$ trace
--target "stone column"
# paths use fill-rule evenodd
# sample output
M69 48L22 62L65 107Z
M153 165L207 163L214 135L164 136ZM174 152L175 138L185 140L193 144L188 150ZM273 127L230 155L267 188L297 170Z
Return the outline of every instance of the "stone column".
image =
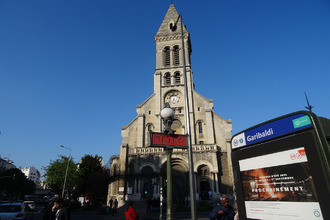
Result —
M218 177L218 173L215 173L215 180L216 188L216 192L219 193L219 188Z
M213 173L212 172L211 181L211 191L214 192L215 192L215 187L214 182L215 182L214 178L215 174Z

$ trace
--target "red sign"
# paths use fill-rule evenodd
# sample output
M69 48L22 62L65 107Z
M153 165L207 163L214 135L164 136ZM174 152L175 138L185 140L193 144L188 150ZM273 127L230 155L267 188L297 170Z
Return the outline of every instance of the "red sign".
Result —
M149 146L154 147L164 147L168 146L182 148L187 148L187 136L185 135L170 135L163 133L159 133L149 132Z

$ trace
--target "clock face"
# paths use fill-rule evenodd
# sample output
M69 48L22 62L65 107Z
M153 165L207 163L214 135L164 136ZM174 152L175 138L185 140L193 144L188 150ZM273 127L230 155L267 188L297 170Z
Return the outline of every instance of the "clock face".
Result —
M178 101L178 97L174 95L170 97L170 102L173 103L179 102Z
M181 93L178 91L171 91L173 92L169 92L165 97L165 102L167 102L171 104L176 104L180 102L181 98Z

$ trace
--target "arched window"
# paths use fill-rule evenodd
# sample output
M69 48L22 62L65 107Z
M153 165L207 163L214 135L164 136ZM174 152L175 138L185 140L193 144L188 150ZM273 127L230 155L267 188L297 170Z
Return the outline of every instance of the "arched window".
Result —
M165 47L164 50L164 66L169 66L170 64L170 47Z
M181 79L180 72L176 72L174 76L175 78L175 84L180 84L181 83Z
M113 176L116 176L118 174L117 165L115 164L113 164L113 171L112 169L113 173L112 172Z
M170 73L165 73L164 78L164 84L166 85L170 85L171 83L171 77Z
M180 64L179 49L179 45L178 47L177 45L173 47L174 55L174 65L179 65Z
M200 121L199 120L198 125L199 134L202 134L203 132L202 122Z

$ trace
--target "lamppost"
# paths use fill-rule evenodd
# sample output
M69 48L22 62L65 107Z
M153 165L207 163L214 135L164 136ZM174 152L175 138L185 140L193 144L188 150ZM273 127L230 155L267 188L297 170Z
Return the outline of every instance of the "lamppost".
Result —
M159 219L162 220L163 220L162 209L162 185L161 183L162 179L160 176L160 180L159 182L158 177L153 184L153 185L156 189L156 193L157 191L157 189L159 189L160 197L160 212Z
M60 147L64 148L69 150L69 154L66 170L65 177L63 187L62 194L62 198L64 198L64 194L65 190L67 177L68 169L71 157L71 148L65 147L64 145L60 145Z
M177 24L181 19L181 38L182 48L183 70L184 81L185 97L185 112L186 116L187 138L188 157L189 169L190 196L191 212L191 218L192 220L196 220L196 209L195 196L196 198L195 191L195 185L193 163L193 154L191 137L190 116L189 103L188 92L187 75L186 70L185 49L184 39L183 28L182 13L180 13L179 17L174 25L172 30L176 30L177 28Z
M172 162L171 158L173 150L173 147L169 146L166 147L167 165L167 208L166 219L168 220L172 220L173 218L173 210L172 189ZM165 105L160 114L163 120L165 127L163 130L164 133L170 135L174 134L175 130L170 129L173 122L175 113L173 109L171 108L170 107L169 103L165 103Z

